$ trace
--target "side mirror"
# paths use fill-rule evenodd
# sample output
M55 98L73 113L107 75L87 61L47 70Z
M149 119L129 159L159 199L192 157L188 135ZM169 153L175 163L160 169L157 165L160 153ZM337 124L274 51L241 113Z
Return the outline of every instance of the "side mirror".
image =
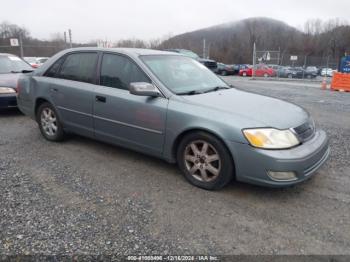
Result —
M161 95L158 89L152 84L144 82L135 82L129 84L129 90L131 94L140 96L144 96L157 97L161 96Z

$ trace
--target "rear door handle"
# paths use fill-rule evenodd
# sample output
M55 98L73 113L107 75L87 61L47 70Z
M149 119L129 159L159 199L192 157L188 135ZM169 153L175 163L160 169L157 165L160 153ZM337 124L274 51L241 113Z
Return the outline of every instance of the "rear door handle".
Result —
M102 96L96 96L95 98L96 102L99 102L106 103L106 97Z

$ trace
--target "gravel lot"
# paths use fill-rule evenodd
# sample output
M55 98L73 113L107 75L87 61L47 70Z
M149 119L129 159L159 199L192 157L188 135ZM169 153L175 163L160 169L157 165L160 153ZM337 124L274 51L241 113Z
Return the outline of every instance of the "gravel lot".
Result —
M0 254L121 254L125 255L146 254L328 254L350 254L350 147L350 93L322 91L317 84L254 81L235 77L224 78L241 89L284 99L300 105L310 111L319 126L326 130L330 137L332 149L329 161L312 179L300 185L284 189L269 189L238 183L233 183L221 191L212 192L199 189L188 184L175 166L151 157L77 136L72 136L64 143L51 143L43 139L35 122L14 110L0 112Z

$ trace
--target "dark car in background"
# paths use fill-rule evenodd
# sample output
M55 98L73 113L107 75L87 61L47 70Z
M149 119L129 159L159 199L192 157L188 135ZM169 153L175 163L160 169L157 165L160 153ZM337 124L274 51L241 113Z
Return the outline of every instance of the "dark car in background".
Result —
M280 67L278 71L277 72L277 76L283 78L298 78L300 79L305 78L312 79L310 78L315 78L317 75L317 71L315 71L309 68L309 71L308 69L304 69L301 67Z
M209 59L201 58L197 54L192 51L184 49L167 49L163 51L166 51L179 53L197 60L198 61L214 72L218 71L217 70L217 62L214 60Z
M233 75L235 72L235 65L229 65L222 63L217 63L217 69L216 73L224 76L229 75Z
M318 68L315 66L308 66L307 68L306 66L305 72L309 75L313 77L314 76L315 78L318 74Z
M17 81L20 73L32 71L33 69L28 63L24 61L20 58L14 55L5 53L0 53L0 109L4 108L17 107L16 95Z

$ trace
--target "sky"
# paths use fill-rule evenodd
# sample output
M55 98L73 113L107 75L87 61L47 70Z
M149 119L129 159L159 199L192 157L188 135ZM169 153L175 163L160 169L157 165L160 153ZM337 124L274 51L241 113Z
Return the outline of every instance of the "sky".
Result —
M72 32L73 41L83 43L97 39L106 40L114 42L122 39L135 38L146 40L161 38L191 31L227 22L231 22L250 17L269 17L283 21L292 26L302 29L303 24L309 19L319 18L323 20L335 18L348 19L350 7L350 0L239 0L120 0L58 0L54 1L42 0L1 0L0 22L5 21L23 26L30 31L32 37L43 39L50 39L57 33L62 34L70 28Z

